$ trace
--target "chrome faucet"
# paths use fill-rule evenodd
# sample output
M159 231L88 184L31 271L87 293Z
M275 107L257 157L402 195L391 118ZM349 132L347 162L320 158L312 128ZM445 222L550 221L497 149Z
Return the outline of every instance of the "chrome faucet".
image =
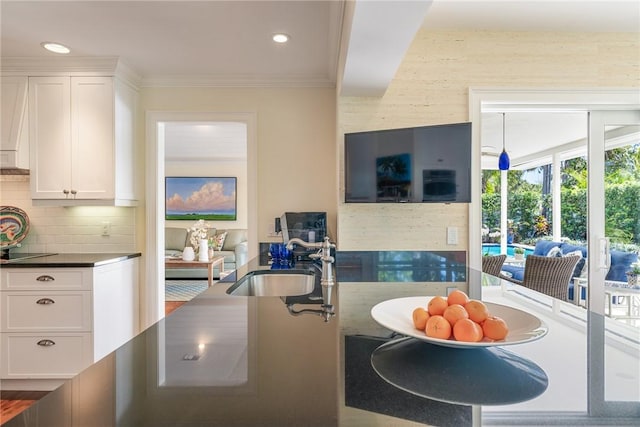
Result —
M297 238L293 238L288 241L286 247L292 251L294 243L309 249L320 249L317 253L308 256L312 259L319 259L322 263L321 284L323 300L322 311L321 317L326 321L335 314L331 300L332 289L335 284L335 281L332 266L335 260L331 253L331 249L336 247L335 244L330 243L329 237L325 236L322 242L310 243Z

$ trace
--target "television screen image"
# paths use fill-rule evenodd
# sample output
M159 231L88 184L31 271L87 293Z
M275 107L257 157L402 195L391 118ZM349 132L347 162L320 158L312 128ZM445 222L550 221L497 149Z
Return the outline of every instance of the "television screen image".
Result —
M348 133L345 134L345 203L471 203L471 123L455 123L451 124Z
M410 196L412 179L411 178L411 154L404 153L404 154L376 158L376 181L377 201L388 201L386 200L396 201L409 200Z
M236 177L165 177L165 220L198 220L231 221L237 219L237 201L236 197L237 181Z

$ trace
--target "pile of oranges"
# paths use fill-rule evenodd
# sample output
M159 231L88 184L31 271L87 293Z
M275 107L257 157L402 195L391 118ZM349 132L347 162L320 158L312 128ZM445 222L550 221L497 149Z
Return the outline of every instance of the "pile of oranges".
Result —
M413 310L413 323L416 328L425 332L428 337L443 339L447 340L453 338L458 341L469 342L479 342L483 340L499 341L505 339L508 333L508 326L502 318L491 315L486 305L482 301L470 299L465 292L456 289L446 297L436 296L431 299L426 308L420 307Z

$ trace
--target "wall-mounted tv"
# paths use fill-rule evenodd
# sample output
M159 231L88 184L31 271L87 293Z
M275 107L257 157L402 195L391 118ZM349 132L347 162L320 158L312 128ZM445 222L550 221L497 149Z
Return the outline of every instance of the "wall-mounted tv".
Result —
M237 181L236 177L165 177L165 220L198 220L231 221L237 219L237 204L236 199Z
M345 203L471 203L471 123L456 123L451 124L349 133L345 134Z

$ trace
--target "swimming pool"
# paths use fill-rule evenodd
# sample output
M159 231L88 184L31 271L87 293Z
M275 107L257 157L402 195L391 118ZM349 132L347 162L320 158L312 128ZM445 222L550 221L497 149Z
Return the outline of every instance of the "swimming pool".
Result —
M492 255L500 255L500 244L496 243L484 243L482 246L482 254L485 255L487 254ZM533 248L527 246L521 245L507 244L507 254L510 258L514 256L514 249L517 247L521 247L525 249L525 257L533 252Z

